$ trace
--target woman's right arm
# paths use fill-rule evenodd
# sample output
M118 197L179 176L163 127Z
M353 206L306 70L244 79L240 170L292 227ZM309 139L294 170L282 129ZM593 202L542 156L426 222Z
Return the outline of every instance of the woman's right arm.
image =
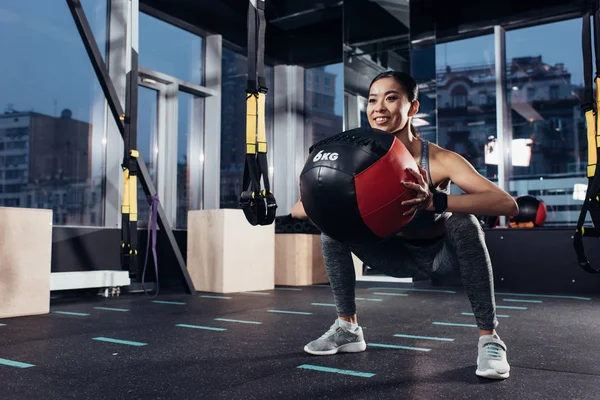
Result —
M296 202L292 208L291 212L291 216L294 218L299 219L308 219L307 213L306 215L302 202L300 200Z

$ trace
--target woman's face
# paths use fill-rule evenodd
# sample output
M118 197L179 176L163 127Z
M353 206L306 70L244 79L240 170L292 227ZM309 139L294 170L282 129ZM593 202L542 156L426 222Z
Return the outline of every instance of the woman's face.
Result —
M393 77L386 77L378 80L371 86L369 96L367 108L367 115L371 127L391 133L397 132L405 128L410 117L415 113L417 108L416 102L412 103L408 101L408 98L402 86Z

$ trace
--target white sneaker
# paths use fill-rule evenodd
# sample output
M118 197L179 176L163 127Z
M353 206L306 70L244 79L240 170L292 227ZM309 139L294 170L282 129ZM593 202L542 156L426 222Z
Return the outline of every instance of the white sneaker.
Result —
M340 319L336 319L333 325L319 338L308 343L304 348L307 353L315 355L332 355L341 352L361 352L366 350L366 344L362 329L359 325L353 332L349 331L346 325L340 323Z
M497 334L485 335L480 337L478 345L478 354L476 375L482 377L493 379L505 379L509 377L510 366L507 361L506 353L507 347Z

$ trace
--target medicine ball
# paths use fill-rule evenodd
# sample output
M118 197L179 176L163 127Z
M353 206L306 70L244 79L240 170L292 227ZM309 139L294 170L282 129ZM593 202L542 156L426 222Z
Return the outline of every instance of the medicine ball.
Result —
M352 244L375 243L394 235L412 219L413 215L402 215L411 206L401 206L401 202L415 197L416 192L404 186L402 182L417 182L416 178L406 169L410 167L418 172L417 165L413 157L400 140L391 134L380 130L368 128L358 128L335 135L316 144L311 148L300 177L300 192L305 212L313 223L324 233L332 238Z
M519 208L519 212L517 216L510 217L510 221L516 223L516 224L531 223L535 226L539 227L543 226L547 215L547 209L545 203L540 199L530 195L525 195L514 198Z

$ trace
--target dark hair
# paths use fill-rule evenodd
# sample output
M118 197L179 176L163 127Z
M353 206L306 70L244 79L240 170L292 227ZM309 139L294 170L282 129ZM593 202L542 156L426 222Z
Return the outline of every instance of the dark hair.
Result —
M398 71L387 71L379 74L370 82L369 90L375 82L383 78L391 77L399 84L402 86L408 98L409 102L413 102L417 100L419 94L418 87L417 83L412 76L406 73ZM410 126L411 131L415 136L419 136L418 132L412 124Z

